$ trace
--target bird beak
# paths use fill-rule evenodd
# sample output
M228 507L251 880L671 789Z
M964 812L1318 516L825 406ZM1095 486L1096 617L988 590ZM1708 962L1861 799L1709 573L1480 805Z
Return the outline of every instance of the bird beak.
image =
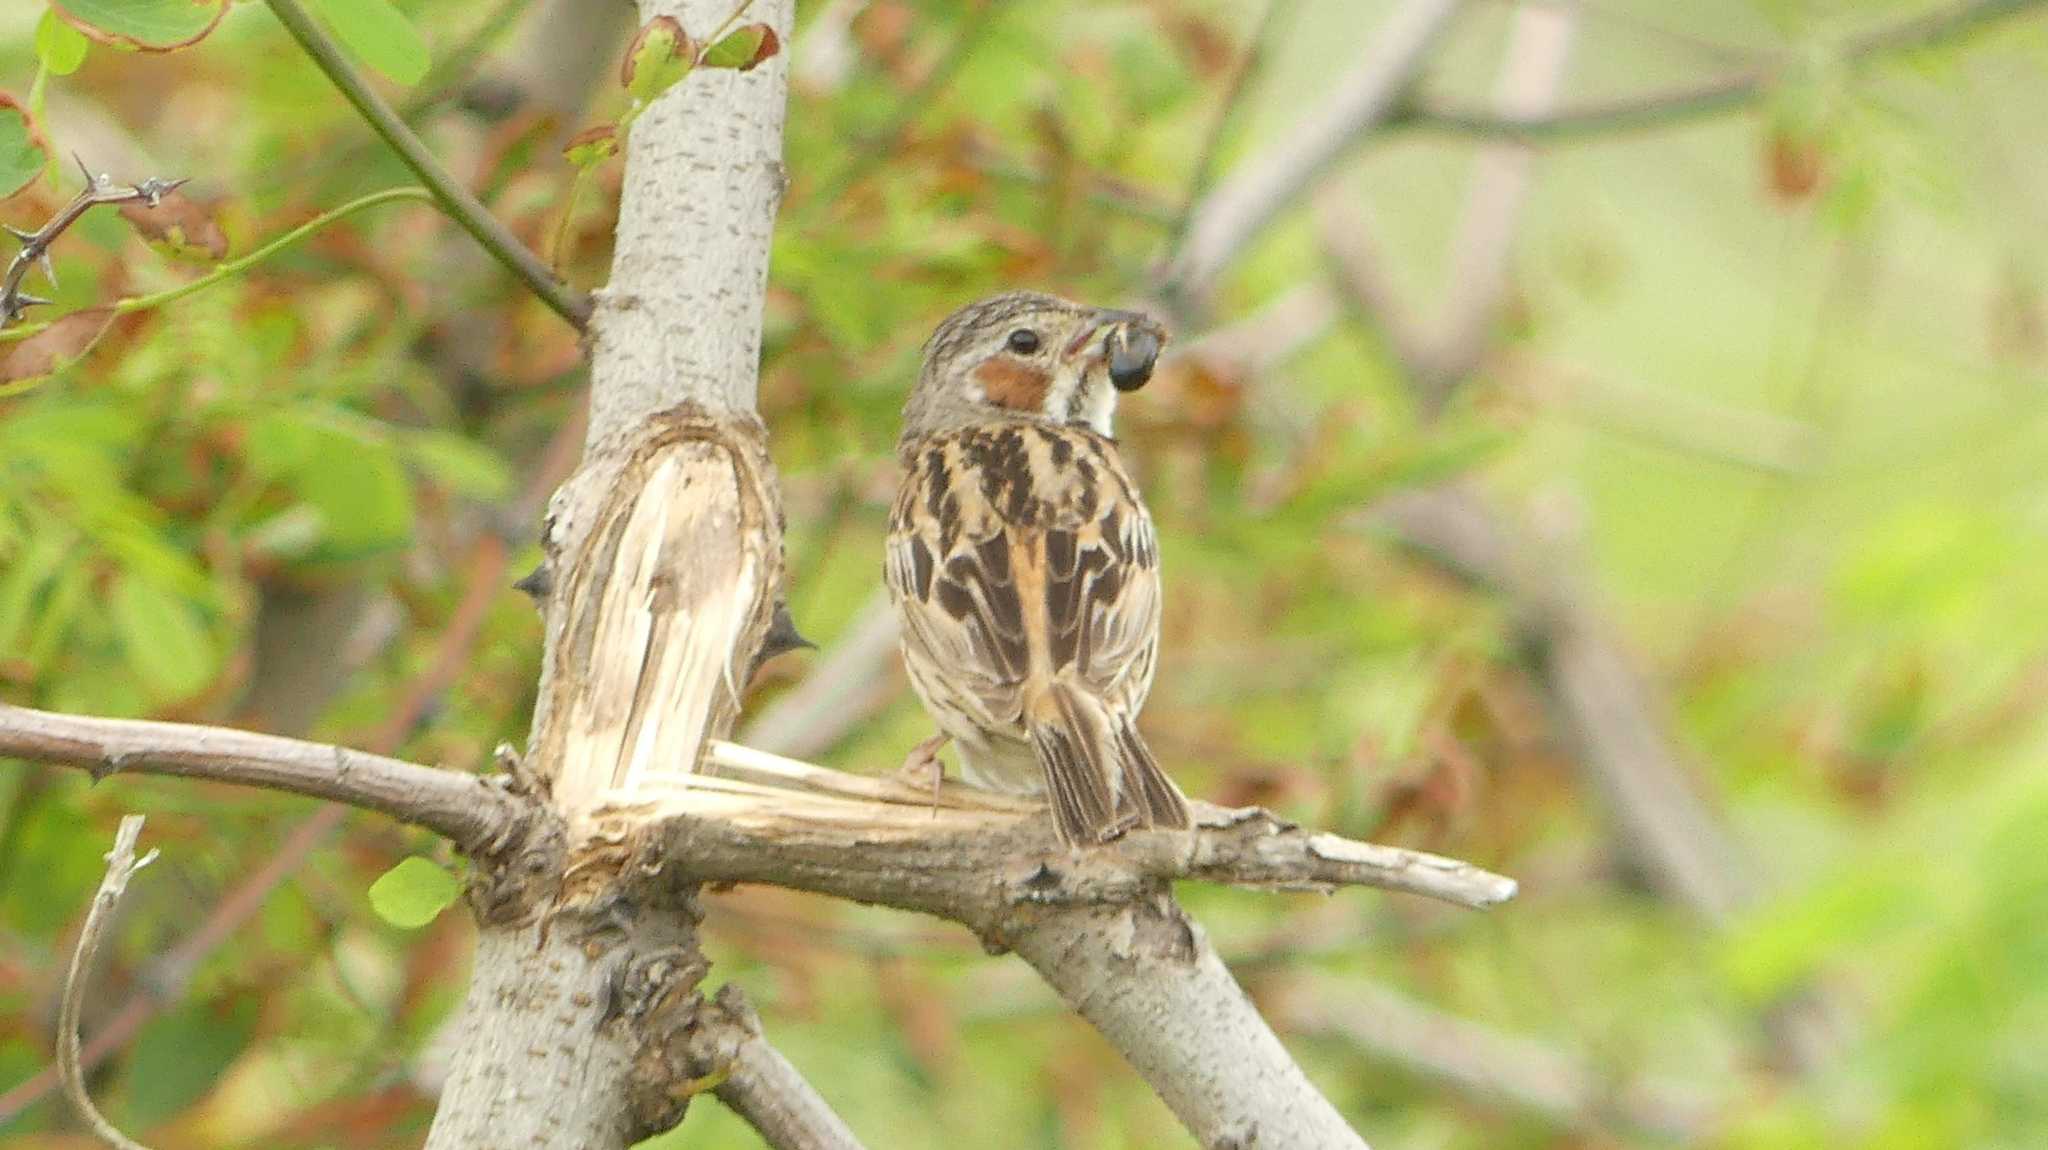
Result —
M1103 344L1110 380L1117 390L1127 392L1139 389L1149 380L1166 341L1165 328L1150 317L1135 312L1112 312L1098 329L1107 331Z

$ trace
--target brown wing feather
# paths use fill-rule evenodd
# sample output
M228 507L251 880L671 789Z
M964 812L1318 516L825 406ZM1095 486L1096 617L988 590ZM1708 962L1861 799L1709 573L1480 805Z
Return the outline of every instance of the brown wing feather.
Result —
M905 452L908 472L891 521L886 579L901 609L913 682L944 729L959 725L1034 745L1063 839L1100 842L1132 824L1187 826L1186 804L1158 767L1131 723L1152 682L1159 618L1158 552L1152 526L1111 442L1084 430L1020 424L974 427L931 438Z

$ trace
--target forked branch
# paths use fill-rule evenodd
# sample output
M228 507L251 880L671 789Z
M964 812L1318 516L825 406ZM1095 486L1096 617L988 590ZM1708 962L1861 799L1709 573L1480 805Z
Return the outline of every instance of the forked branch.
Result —
M1364 1143L1301 1071L1191 919L1173 902L1170 881L1192 879L1265 889L1324 890L1352 884L1419 893L1471 907L1492 906L1514 895L1514 881L1450 859L1308 832L1257 809L1231 810L1197 803L1194 832L1134 831L1108 849L1073 851L1060 844L1039 804L946 784L935 792L896 780L849 775L726 743L711 745L703 773L611 796L591 813L571 897L601 897L639 879L660 888L709 882L760 882L932 914L969 926L990 950L1017 952L1122 1053L1204 1146L1363 1147Z

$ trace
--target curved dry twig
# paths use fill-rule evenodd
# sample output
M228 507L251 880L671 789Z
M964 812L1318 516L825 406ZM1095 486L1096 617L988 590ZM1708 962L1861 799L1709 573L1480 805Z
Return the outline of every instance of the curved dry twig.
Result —
M134 849L145 820L140 814L123 817L107 861L107 870L85 920L63 988L57 1039L57 1066L64 1090L75 1111L101 1141L118 1150L148 1150L130 1139L103 1116L90 1098L81 1064L79 1028L85 993L105 928L125 892L130 877L157 857L154 850L137 860Z

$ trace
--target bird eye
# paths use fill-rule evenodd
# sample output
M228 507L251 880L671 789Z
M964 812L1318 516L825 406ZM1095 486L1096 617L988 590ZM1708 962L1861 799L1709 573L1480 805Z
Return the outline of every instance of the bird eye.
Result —
M1010 351L1020 354L1030 354L1036 352L1041 345L1040 337L1034 330L1021 328L1011 331L1007 337L1006 346Z

